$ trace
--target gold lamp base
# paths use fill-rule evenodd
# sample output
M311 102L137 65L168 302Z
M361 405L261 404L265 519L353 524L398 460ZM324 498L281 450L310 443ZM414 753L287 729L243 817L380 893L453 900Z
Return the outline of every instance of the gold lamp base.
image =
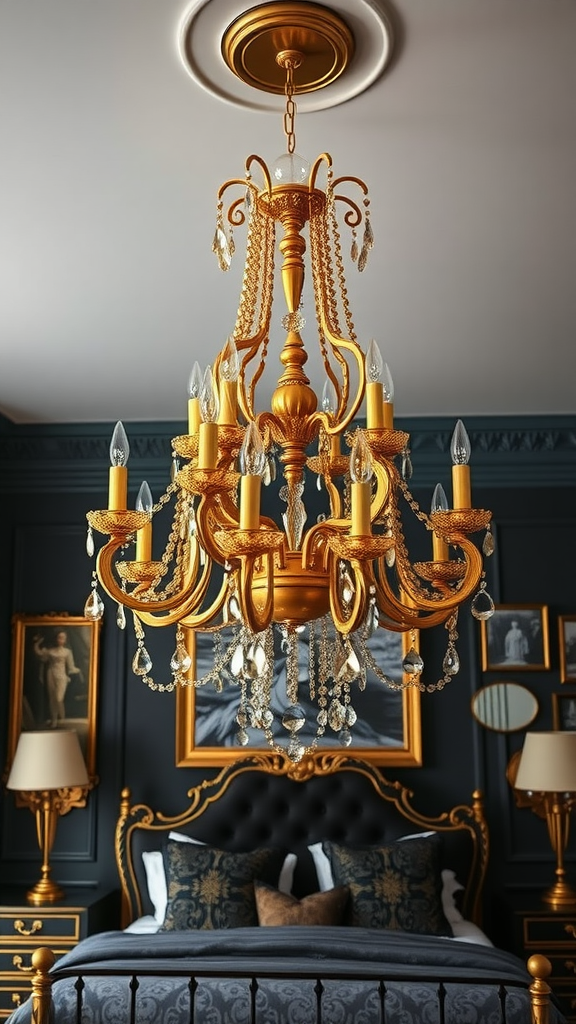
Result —
M27 892L26 897L27 902L37 906L61 901L65 895L64 891L51 879L43 877L38 881L34 887Z
M576 889L564 879L559 879L548 889L544 892L542 897L543 901L553 909L559 911L576 909Z

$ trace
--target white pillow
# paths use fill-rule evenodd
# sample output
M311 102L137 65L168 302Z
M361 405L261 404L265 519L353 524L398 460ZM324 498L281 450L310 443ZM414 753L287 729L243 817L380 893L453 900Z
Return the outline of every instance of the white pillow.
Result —
M168 896L166 875L163 855L161 851L143 851L142 856L144 866L149 897L154 909L154 918L159 925L163 924L165 918ZM278 886L279 891L287 894L291 893L294 872L297 860L296 854L288 853L285 858L279 875ZM206 845L205 843L192 837L178 832L169 831L168 838L173 840L200 845Z
M443 883L441 895L444 914L451 926L464 920L462 915L456 906L454 896L456 892L464 888L456 879L455 872L449 869L444 869L441 874ZM330 861L322 847L322 841L307 847L312 856L315 865L320 891L326 891L334 887L334 883ZM406 841L418 838L425 838L435 835L434 830L402 836L398 841Z

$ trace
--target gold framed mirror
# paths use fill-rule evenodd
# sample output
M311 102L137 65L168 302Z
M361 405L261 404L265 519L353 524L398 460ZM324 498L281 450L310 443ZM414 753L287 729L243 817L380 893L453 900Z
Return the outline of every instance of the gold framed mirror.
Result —
M472 698L471 708L474 719L483 726L494 731L508 733L526 728L536 717L539 706L537 698L526 686L513 682L496 681L479 689Z

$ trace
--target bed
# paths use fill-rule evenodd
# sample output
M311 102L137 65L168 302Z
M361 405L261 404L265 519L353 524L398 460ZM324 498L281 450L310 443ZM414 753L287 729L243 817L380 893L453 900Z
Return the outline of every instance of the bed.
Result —
M123 790L116 832L116 855L122 893L122 930L91 936L54 964L51 952L43 947L34 954L33 996L10 1017L11 1024L128 1024L192 1024L410 1024L417 1021L432 1024L545 1024L561 1020L546 981L551 966L545 957L531 957L530 970L513 955L495 948L481 928L482 891L490 843L480 792L473 793L472 800L436 815L424 813L410 789L388 779L370 762L344 754L317 755L296 765L279 755L264 753L239 760L188 792L184 811L167 816L133 800L130 790Z

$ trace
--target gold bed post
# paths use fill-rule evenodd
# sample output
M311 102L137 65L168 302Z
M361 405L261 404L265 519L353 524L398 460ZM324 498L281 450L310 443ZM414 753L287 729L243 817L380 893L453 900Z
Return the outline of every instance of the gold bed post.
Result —
M527 963L528 971L534 979L529 989L531 997L532 1017L534 1024L549 1024L549 1013L551 989L545 979L551 974L552 968L550 960L545 956L537 954L530 957Z
M55 962L55 956L48 947L40 947L32 953L31 961L34 972L32 979L32 1024L50 1024L51 990L52 981L49 972Z

